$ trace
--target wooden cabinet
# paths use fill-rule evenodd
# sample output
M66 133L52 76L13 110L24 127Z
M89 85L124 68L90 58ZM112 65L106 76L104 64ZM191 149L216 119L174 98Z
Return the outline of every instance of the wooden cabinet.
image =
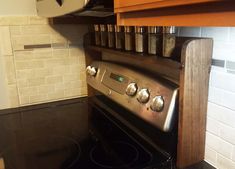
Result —
M137 1L129 0L114 0L114 4L115 12L117 15L117 25L136 25L149 26L153 25L168 26L222 26L235 26L235 0L141 0Z

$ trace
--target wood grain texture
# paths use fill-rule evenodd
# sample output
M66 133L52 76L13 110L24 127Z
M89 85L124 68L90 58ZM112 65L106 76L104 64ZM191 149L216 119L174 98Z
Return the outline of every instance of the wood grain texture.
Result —
M181 63L185 66L180 73L180 85L179 108L178 140L177 155L177 164L178 168L183 168L201 161L204 159L205 143L206 121L206 116L208 99L208 95L209 75L211 62L212 50L213 44L211 39L199 39L195 40L189 41L183 46L182 53Z
M168 7L173 7L182 5L186 5L199 4L206 3L221 2L225 0L137 0L139 1L128 0L122 1L124 0L114 0L114 5L115 13L126 12L144 10L157 8Z
M149 10L142 10L131 12L117 12L117 25L128 25L135 26L133 25L142 26L152 26L156 25L165 26L172 26L170 25L179 26L235 26L235 1L221 1L217 2L189 5L176 6L172 6L161 8L163 7L156 8Z

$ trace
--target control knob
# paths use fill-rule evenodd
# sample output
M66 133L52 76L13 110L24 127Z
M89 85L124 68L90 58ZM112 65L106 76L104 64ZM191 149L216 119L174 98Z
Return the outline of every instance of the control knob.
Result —
M141 103L147 103L149 99L150 95L149 90L147 89L142 89L138 92L137 96L137 100Z
M96 68L91 66L87 66L86 70L87 74L91 76L95 76L97 72Z
M163 110L164 104L164 100L162 96L156 96L152 99L152 103L151 101L150 107L153 111L160 112Z
M126 94L129 96L134 96L136 94L138 87L136 83L133 82L129 84L126 89Z

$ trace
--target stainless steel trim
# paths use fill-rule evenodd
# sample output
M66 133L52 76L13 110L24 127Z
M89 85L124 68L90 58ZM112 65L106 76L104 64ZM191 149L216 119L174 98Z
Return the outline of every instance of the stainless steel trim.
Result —
M108 32L114 32L114 25L110 24L108 24L107 27Z
M145 31L145 27L139 26L135 26L135 33L144 33Z
M133 27L131 26L125 26L124 28L124 32L129 33L133 32Z
M168 131L173 127L172 124L173 126L172 121L173 121L172 117L174 116L176 106L176 102L178 93L178 89L174 90L170 103L168 110L168 112L167 116L165 120L165 125L164 123L163 131Z
M163 27L163 33L167 33L174 34L176 33L176 27L174 26L167 26Z
M106 25L102 24L100 26L100 31L102 32L106 32L107 30L107 29Z
M158 33L162 33L162 27L156 26L148 26L148 33L153 33L154 34Z
M116 26L114 26L115 32L123 32L123 26L114 25Z
M106 62L100 62L96 61L91 64L91 66L97 68L98 71L95 77L87 76L87 83L92 87L105 95L122 106L129 110L134 114L149 123L155 126L161 130L167 132L171 130L173 126L176 115L175 108L177 104L178 100L177 93L178 95L178 86L169 82L162 81L156 78L148 77L147 75L119 65ZM133 96L129 96L125 93L127 85L134 81L138 86L138 92L144 88L148 88L149 92L150 92L150 96L149 100L151 100L156 96L162 96L164 99L164 109L160 112L152 111L150 107L151 103L150 101L144 104L139 103L137 99L137 95ZM108 79L107 72L114 72L114 73L118 72L118 74L124 76L128 78L128 82L123 85L118 83L113 83L113 80ZM112 83L108 82L112 81Z

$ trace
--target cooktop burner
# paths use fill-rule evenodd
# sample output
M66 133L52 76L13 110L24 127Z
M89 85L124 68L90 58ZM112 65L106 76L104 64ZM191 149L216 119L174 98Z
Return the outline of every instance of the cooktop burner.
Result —
M113 145L102 145L101 143L96 145L91 149L90 156L92 162L97 165L104 168L122 168L127 167L134 163L138 160L139 156L139 152L137 148L131 144L121 141L118 141L111 143Z
M60 136L48 136L46 137L39 137L31 138L26 140L22 140L16 144L4 149L0 154L1 157L3 158L6 169L41 169L39 168L48 169L61 169L59 168L68 169L72 167L76 162L78 162L81 155L81 148L78 142L72 138Z
M135 133L124 126L107 112L96 107L95 105L91 107L91 111L89 115L83 102L65 104L55 107L48 107L12 114L0 115L0 160L5 163L5 169L143 169L150 166L157 169L166 168L171 159L164 154L158 151L146 142L142 140Z

